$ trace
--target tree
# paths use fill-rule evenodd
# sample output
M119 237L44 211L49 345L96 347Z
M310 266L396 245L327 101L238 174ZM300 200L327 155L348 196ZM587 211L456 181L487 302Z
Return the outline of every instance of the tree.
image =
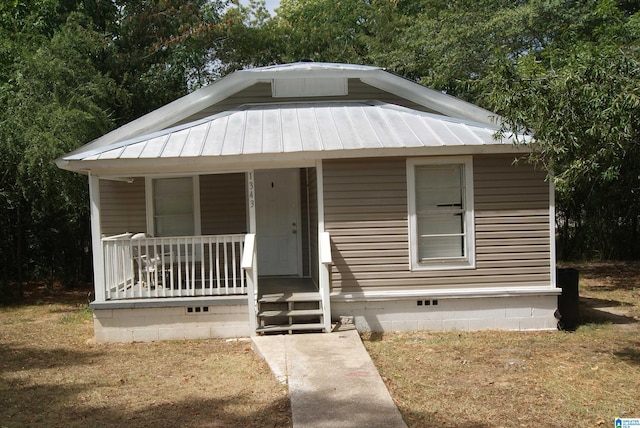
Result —
M609 0L590 3L591 11L580 16L562 37L555 38L544 51L524 56L517 61L495 60L492 77L487 82L487 102L506 117L505 127L532 133L538 144L533 159L552 172L557 189L559 246L564 258L594 257L603 258L640 258L639 227L640 201L640 16L637 9L626 9Z
M188 92L220 75L210 66L217 52L226 50L222 15L227 2L202 0L181 1L67 0L37 0L25 1L0 2L0 150L0 288L7 289L7 285L33 279L76 281L89 279L91 269L87 187L85 178L59 170L54 166L53 160L112 129Z
M343 1L321 0L282 0L275 22L275 27L280 32L283 42L283 52L282 57L285 61L292 62L308 59L318 61L368 64L372 61L370 46L375 44L376 35L382 36L383 32L390 28L390 19L395 4L390 0L357 0Z
M56 278L79 280L90 271L86 261L88 257L88 214L85 179L58 171L52 160L78 146L78 141L88 141L113 128L111 102L118 99L118 90L113 80L98 71L91 60L105 47L102 35L83 26L84 16L70 12L65 23L50 35L36 32L28 34L19 33L12 39L5 39L5 46L13 55L13 63L5 64L0 95L0 161L3 174L0 178L0 193L3 222L1 230L2 276L3 282L37 277L49 280ZM25 21L41 17L36 13Z

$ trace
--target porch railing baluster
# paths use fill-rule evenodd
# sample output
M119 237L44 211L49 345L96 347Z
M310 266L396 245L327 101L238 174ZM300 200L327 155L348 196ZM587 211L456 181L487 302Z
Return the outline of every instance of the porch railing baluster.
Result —
M213 295L213 266L212 245L212 238L208 236L208 249L209 271L208 277L209 281L209 295Z
M228 266L227 237L223 237L223 244L224 270L224 282L225 294L229 295L229 286L228 281L229 277L228 272Z
M220 237L218 236L215 237L216 255L216 282L217 294L221 294L221 288L220 267L220 241L219 243Z
M173 246L174 248L173 239L169 237L169 246L170 268L170 274L169 272L170 280L170 293L169 293L171 297L175 296L175 274L174 269L175 265L174 260L174 255Z
M177 276L178 284L177 286L178 296L182 296L182 270L181 255L181 251L180 238L176 238L177 258Z
M200 246L200 276L199 287L201 290L202 295L205 295L206 278L205 275L205 263L204 259L205 255L204 248L204 243L205 237L202 237L199 242Z
M103 238L104 255L105 295L106 300L117 300L134 298L153 299L168 297L234 295L246 293L246 273L240 262L244 253L245 235L222 235L183 237L147 237L132 239L132 233Z

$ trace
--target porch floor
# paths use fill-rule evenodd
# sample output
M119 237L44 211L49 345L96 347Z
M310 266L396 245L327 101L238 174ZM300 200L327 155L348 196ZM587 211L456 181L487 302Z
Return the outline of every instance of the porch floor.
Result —
M288 293L295 293L318 292L318 289L311 279L312 278L288 277L260 277L258 281L258 299L261 299L264 295Z

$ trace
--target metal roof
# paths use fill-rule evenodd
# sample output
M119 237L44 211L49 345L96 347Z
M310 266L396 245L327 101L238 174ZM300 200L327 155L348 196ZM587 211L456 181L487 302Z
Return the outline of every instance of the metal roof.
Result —
M71 152L56 161L60 167L66 168L63 159L72 158L77 159L77 155L111 146L120 142L159 131L171 127L245 89L257 83L282 79L309 78L350 78L359 79L364 83L424 106L431 110L450 117L490 124L499 122L500 118L491 112L464 101L425 87L415 82L408 80L377 67L348 64L305 62L246 69L232 73L209 85L195 91L122 126Z
M363 71L384 70L379 67L354 64L336 63L327 63L307 61L299 62L252 68L247 68L241 72L251 72L266 73L274 71L276 72L280 71L285 72L301 70L305 72L320 70L321 71L335 70L348 71Z
M91 148L63 157L64 160L160 159L291 153L303 152L322 159L322 152L457 146L512 145L512 140L496 140L494 136L498 128L494 126L417 111L376 101L361 102L309 102L247 105L194 122L101 147Z

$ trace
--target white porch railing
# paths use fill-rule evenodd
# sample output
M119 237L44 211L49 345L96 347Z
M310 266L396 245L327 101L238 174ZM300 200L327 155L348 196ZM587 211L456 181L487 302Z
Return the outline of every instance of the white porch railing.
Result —
M327 232L319 232L319 256L320 260L319 271L319 291L321 296L324 314L323 315L325 332L331 332L331 319L330 296L330 276L331 266L333 262L332 258L330 234Z
M245 272L241 267L245 235L238 234L234 235L199 236L151 238L128 233L102 238L103 245L105 276L105 300L113 300L135 298L147 298L234 295L247 293L247 284Z

